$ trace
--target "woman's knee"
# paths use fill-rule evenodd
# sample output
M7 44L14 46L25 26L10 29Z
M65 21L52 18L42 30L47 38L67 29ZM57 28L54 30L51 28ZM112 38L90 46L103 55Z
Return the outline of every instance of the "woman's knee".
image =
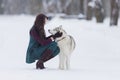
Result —
M54 49L53 55L55 56L59 54L60 50L60 48L58 46L55 51Z
M49 48L56 48L57 47L57 43L56 42L52 42L49 46Z

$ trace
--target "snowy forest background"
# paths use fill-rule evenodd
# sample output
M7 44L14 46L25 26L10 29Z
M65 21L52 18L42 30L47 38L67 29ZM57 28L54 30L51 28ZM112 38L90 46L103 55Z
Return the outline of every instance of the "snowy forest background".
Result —
M83 14L85 19L90 20L93 18L91 17L96 17L96 21L99 22L103 22L105 18L105 17L109 17L111 18L110 25L117 25L118 18L119 16L120 0L0 0L0 14L11 14L9 15L17 14L26 14L35 15L39 13L43 13L47 14L49 13L53 15L60 13L63 13L69 15L73 15L69 17L76 17L78 15L83 18Z
M0 0L0 80L120 80L120 20L120 16L119 18L120 12L120 0ZM59 55L54 58L46 62L45 65L46 69L42 70L36 70L35 66L36 64L37 63L30 64L26 64L26 54L29 42L30 37L29 35L29 31L33 25L37 14L40 14L38 13L43 13L50 17L51 21L50 19L45 26L46 35L49 36L48 29L52 29L60 25L62 25L63 29L68 33L66 34L73 36L73 39L74 37L76 43L76 47L72 54L70 63L71 67L70 70L59 70L58 66L59 64Z

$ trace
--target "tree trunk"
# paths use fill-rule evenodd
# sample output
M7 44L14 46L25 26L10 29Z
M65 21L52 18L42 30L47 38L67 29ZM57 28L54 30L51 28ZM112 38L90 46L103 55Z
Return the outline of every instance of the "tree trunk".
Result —
M91 5L92 3L92 1L88 0L87 0L86 4L87 2L87 7L86 18L87 20L91 20L93 16L93 6Z
M0 0L0 14L3 14L3 7L2 0Z
M87 10L88 0L84 0L83 3L83 12L86 17L87 17Z
M87 9L87 15L86 19L89 20L91 20L92 19L93 9L91 6L88 6Z
M101 0L97 1L99 0L96 0L95 3L95 9L94 7L96 20L98 23L102 23L104 20L104 11Z
M111 0L111 15L110 26L117 25L118 23L119 13L119 9L118 5L117 0Z

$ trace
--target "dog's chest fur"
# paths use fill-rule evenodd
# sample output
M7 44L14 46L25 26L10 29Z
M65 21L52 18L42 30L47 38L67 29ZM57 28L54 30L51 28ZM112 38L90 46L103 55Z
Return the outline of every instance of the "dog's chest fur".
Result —
M66 37L57 42L60 49L60 52L63 54L70 54L71 53L70 49L71 45L70 46L71 41L69 36L64 36Z

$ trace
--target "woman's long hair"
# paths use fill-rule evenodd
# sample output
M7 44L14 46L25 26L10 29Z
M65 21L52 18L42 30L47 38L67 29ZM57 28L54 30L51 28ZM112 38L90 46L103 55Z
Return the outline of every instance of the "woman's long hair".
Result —
M39 16L38 14L34 23L34 25L37 29L44 28L45 23L45 19L49 18L43 14L39 14Z
M45 23L45 19L48 19L48 17L43 14L39 14L39 16L38 14L34 23L34 27L35 29L41 37L41 38L45 37L45 32L44 27Z

